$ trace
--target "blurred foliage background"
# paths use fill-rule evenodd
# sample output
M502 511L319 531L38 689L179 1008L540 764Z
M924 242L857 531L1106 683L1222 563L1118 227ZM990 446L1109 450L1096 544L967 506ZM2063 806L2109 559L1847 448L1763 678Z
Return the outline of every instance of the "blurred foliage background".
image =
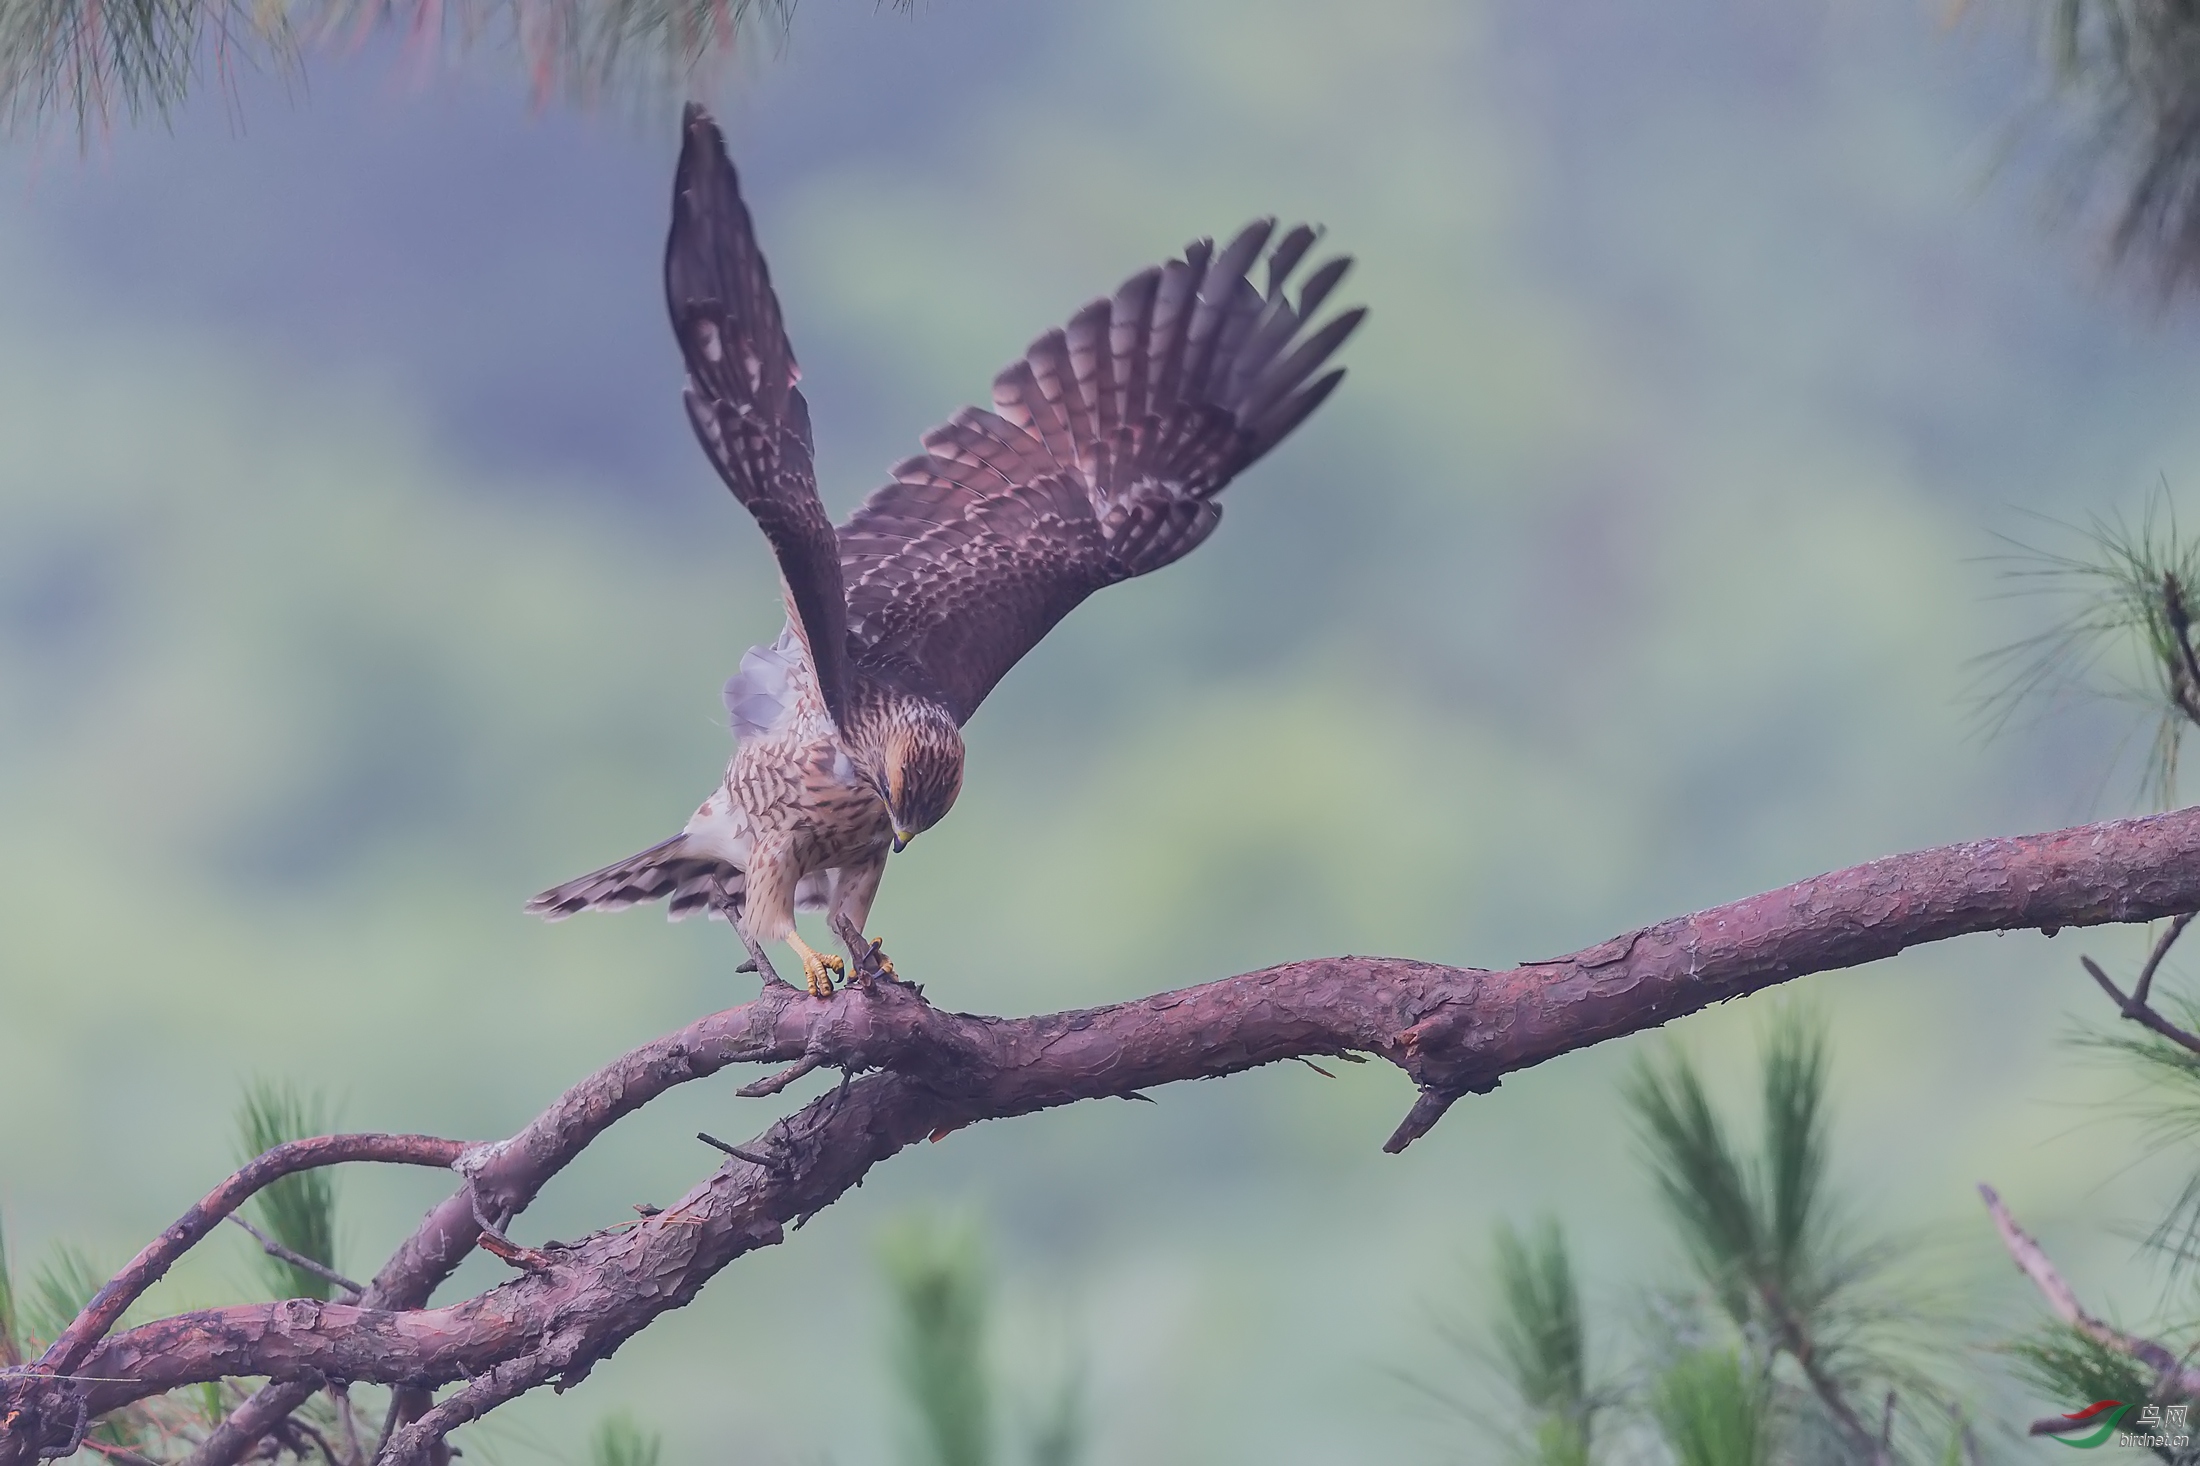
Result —
M2049 699L1988 741L1977 657L2038 630L2051 608L2002 594L1992 556L2200 477L2200 335L2105 275L2067 205L2026 11L1882 0L1372 0L1368 3L942 0L911 13L819 2L727 77L723 108L807 376L828 503L844 509L1038 330L1184 240L1268 212L1320 220L1362 262L1345 295L1374 306L1333 404L1229 494L1226 527L1184 565L1091 602L1004 684L971 728L971 777L954 817L895 863L875 918L901 967L950 1005L1013 1013L1109 1000L1321 952L1377 951L1500 966L1891 850L2114 814L2138 805L2149 728L2109 703ZM780 614L767 556L690 441L655 278L674 143L671 108L529 111L517 70L445 76L379 41L290 78L242 71L154 127L15 144L0 169L0 1216L26 1278L113 1267L231 1165L239 1087L257 1077L329 1099L350 1125L493 1137L613 1052L754 991L725 932L633 914L544 927L519 915L526 895L676 829L726 752L717 685ZM1095 1464L1494 1459L1503 1447L1401 1381L1442 1354L1445 1323L1495 1306L1485 1242L1498 1218L1561 1214L1589 1307L1683 1265L1618 1096L1640 1041L1569 1057L1463 1106L1401 1159L1378 1153L1409 1089L1381 1067L1277 1071L960 1133L909 1157L630 1345L572 1396L533 1398L465 1437L470 1459L581 1461L609 1410L662 1432L663 1461L883 1462L906 1445L879 1234L912 1207L983 1218L994 1346L1010 1361L1073 1347ZM2144 1307L2157 1283L2132 1237L2190 1171L2131 1132L2118 1076L2057 1044L2073 1013L2100 1016L2077 952L2129 965L2139 933L1976 939L1811 983L1831 1031L1835 1171L1883 1230L1918 1237L1979 1343L2036 1316L1971 1190L1991 1179L2096 1308ZM698 1085L626 1123L549 1190L519 1236L570 1236L674 1195L717 1159L691 1137L762 1126L732 1081ZM357 1171L344 1175L337 1269L367 1274L439 1190L432 1177ZM164 1310L257 1294L265 1262L241 1232L201 1249L150 1302ZM1714 1100L1754 1094L1757 1032L1745 1008L1680 1024ZM2070 1407L2015 1391L1993 1430Z

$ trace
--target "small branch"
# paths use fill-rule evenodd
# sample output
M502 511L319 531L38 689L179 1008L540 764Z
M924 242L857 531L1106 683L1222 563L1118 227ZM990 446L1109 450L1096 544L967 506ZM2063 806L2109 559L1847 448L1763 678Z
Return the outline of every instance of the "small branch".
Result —
M1761 1283L1754 1286L1762 1306L1774 1323L1779 1343L1794 1360L1838 1429L1856 1454L1876 1461L1884 1447L1852 1407L1839 1383L1825 1367L1804 1324L1777 1289ZM1890 1391L1887 1408L1890 1422L1894 1399Z
M697 1140L727 1155L755 1165L773 1168L776 1164L772 1157L732 1144L700 1130L696 1135ZM644 1218L663 1214L660 1208L636 1206L636 1211Z
M329 1392L336 1404L339 1420L349 1448L348 1457L353 1466L366 1466L366 1457L359 1430L349 1385L331 1385Z
M1461 1095L1432 1085L1423 1087L1407 1114L1383 1145L1382 1150L1388 1154L1399 1154L1434 1127Z
M399 1430L411 1424L427 1413L433 1404L432 1392L425 1388L413 1385L400 1385L392 1389L384 1422L377 1441L375 1455L378 1461Z
M439 1458L447 1459L444 1443L450 1432L565 1371L556 1363L541 1355L528 1355L499 1365L426 1411L419 1418L392 1431L377 1457L375 1466L439 1466ZM566 1383L576 1383L586 1372L585 1367L568 1372Z
M2096 962L2086 956L2080 956L2081 965L2117 1006L2122 1016L2167 1038L2191 1052L2200 1053L2200 1037L2190 1033L2163 1017L2151 1006L2124 995Z
M2055 1315L2066 1324L2102 1346L2128 1356L2156 1372L2160 1386L2184 1397L2200 1399L2200 1370L2189 1366L2180 1356L2156 1341L2125 1333L2088 1312L2038 1244L2016 1221L1993 1187L1980 1182L1978 1189L2004 1244L2019 1270L2031 1280Z
M542 1253L517 1244L506 1235L499 1220L491 1218L485 1210L479 1191L469 1186L468 1195L478 1233L478 1245L485 1251L512 1266L529 1271L544 1271L551 1265Z
M467 1149L466 1143L425 1136L370 1133L309 1138L278 1145L246 1165L190 1209L178 1221L147 1246L88 1303L83 1311L56 1339L33 1368L56 1375L72 1373L120 1317L172 1264L250 1197L287 1174L345 1162L370 1161L447 1168Z
M2175 918L2154 947L2143 967L2132 996L2134 1001L2143 1005L2147 1003L2152 983L2158 969L2169 951L2194 919L2194 913L2186 913Z
M255 1393L213 1429L185 1459L183 1466L200 1466L209 1461L237 1461L325 1384L325 1377L311 1372L304 1376L273 1384Z
M305 1440L309 1440L317 1446L328 1466L345 1466L323 1432L305 1420L292 1418L283 1422L282 1431L295 1432ZM293 1442L293 1449L302 1462L305 1454L303 1447Z
M356 1302L364 1292L363 1286L346 1278L332 1269L276 1241L237 1213L231 1213L226 1220L243 1229L255 1239L267 1255L292 1267L331 1284L351 1296L345 1301Z
M747 1098L767 1097L781 1092L800 1079L820 1067L824 1062L821 1057L807 1057L777 1073L744 1086L736 1092L738 1097Z
M2200 657L2196 657L2190 634L2191 620L2181 586L2174 574L2164 572L2162 593L2165 616L2176 640L2180 660L2172 677L2173 697L2189 721L2200 724Z
M163 1466L160 1462L130 1449L87 1439L80 1444L80 1449L90 1450L104 1460L112 1463L116 1466Z
M761 946L741 922L739 914L730 902L721 906L721 913L748 953L748 960L738 967L736 971L756 971L767 985L783 983Z

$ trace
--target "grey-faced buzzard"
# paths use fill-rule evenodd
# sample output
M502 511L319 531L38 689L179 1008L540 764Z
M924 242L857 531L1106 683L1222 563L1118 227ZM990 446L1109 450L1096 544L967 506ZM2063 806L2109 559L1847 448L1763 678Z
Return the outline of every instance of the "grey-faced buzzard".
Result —
M1365 314L1357 308L1305 329L1350 265L1344 257L1320 265L1289 300L1284 285L1317 239L1305 225L1286 231L1267 252L1264 290L1247 277L1275 232L1273 219L1250 224L1219 250L1203 239L1047 332L994 380L992 409L966 408L945 424L836 530L816 493L810 423L781 314L718 127L700 108L688 109L665 270L670 316L688 369L687 410L706 454L775 550L789 619L775 645L750 649L724 693L737 746L723 779L679 834L623 861L536 895L527 908L548 918L668 898L673 918L700 912L732 921L759 968L774 977L760 943L784 939L800 957L811 993L828 995L842 960L816 952L795 931L796 910L824 909L860 966L884 960L861 934L888 857L947 814L961 786L964 752L959 730L1005 673L1087 595L1178 560L1215 530L1220 490L1312 413L1344 375L1324 365Z

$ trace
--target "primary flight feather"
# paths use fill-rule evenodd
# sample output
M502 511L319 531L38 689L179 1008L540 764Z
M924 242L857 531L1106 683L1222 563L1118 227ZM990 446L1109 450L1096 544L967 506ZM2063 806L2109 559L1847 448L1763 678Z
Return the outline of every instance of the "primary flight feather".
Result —
M678 835L625 860L537 895L527 909L550 918L668 898L673 918L701 912L733 922L768 975L760 943L784 940L800 957L810 992L828 995L842 960L814 951L795 930L796 910L824 910L859 962L880 956L861 936L888 857L947 814L962 784L961 727L1007 671L1094 590L1168 565L1200 544L1220 521L1219 491L1314 411L1344 375L1326 362L1365 315L1358 307L1305 331L1350 264L1341 256L1318 267L1290 300L1284 286L1316 240L1306 225L1287 231L1268 251L1263 290L1247 277L1276 231L1272 219L1250 224L1220 250L1203 239L1047 332L994 380L992 409L966 408L922 438L922 447L836 531L817 494L808 412L774 292L717 125L691 105L677 175L665 270L669 313L688 371L687 410L706 455L769 540L781 572L789 623L773 646L750 649L724 695L737 746L721 782Z

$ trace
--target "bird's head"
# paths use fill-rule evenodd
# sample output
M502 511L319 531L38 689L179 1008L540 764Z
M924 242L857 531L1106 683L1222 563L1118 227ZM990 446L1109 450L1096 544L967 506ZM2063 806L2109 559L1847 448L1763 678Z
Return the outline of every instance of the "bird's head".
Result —
M893 826L894 849L897 853L947 814L959 794L964 764L964 743L950 713L930 701L912 699L896 710L882 744L882 755L874 784L887 807Z

